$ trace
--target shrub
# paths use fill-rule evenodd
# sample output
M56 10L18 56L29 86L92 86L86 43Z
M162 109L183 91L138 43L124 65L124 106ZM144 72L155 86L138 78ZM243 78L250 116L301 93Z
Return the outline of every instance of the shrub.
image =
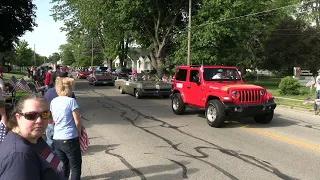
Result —
M256 76L255 75L254 73L250 72L246 72L245 75L241 76L247 81L254 81Z
M287 76L287 77L282 78L279 85L279 91L281 95L299 95L300 93L300 82L296 79L292 78L294 77Z

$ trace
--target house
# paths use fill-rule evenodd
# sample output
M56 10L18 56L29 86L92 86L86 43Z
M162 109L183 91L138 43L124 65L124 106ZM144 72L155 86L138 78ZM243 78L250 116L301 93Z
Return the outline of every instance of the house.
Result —
M129 53L128 53L127 57L124 63L126 63L126 67L137 71L137 73L141 73L141 72L146 70L150 70L154 69L152 67L151 61L148 55L148 52L131 52ZM113 61L113 63L115 67L119 67L120 65L120 60L118 55Z
M147 71L149 71L153 69L152 66L151 61L149 57L150 56L144 56L146 57L140 56L138 60L136 60L136 66L137 64L135 71L136 69L137 73L141 73L143 71L149 70Z

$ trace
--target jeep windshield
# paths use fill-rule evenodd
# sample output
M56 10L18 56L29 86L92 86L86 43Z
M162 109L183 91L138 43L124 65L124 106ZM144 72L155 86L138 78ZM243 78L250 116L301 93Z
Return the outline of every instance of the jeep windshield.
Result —
M213 81L230 80L240 80L241 78L238 73L237 70L238 69L228 68L204 68L204 70L203 77L205 81Z

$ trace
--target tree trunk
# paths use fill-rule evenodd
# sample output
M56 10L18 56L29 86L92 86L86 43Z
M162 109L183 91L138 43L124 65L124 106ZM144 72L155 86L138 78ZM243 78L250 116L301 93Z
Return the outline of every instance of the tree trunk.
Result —
M164 73L164 58L162 57L157 57L154 55L155 54L151 52L149 57L151 61L152 66L155 70L156 69L157 74L158 78L162 79L161 78L163 77Z
M113 67L112 63L112 59L108 58L107 62L108 61L109 68L111 69Z

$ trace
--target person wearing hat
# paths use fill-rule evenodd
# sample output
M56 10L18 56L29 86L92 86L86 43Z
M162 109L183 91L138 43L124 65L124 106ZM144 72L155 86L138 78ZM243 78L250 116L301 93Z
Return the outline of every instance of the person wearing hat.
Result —
M320 69L316 72L318 72L318 76L316 77L315 86L316 88L315 99L320 99ZM316 115L319 114L318 107L318 105L315 101L314 106L315 113Z
M217 74L212 77L212 79L222 79L223 77L222 76L223 70L222 69L218 69Z

